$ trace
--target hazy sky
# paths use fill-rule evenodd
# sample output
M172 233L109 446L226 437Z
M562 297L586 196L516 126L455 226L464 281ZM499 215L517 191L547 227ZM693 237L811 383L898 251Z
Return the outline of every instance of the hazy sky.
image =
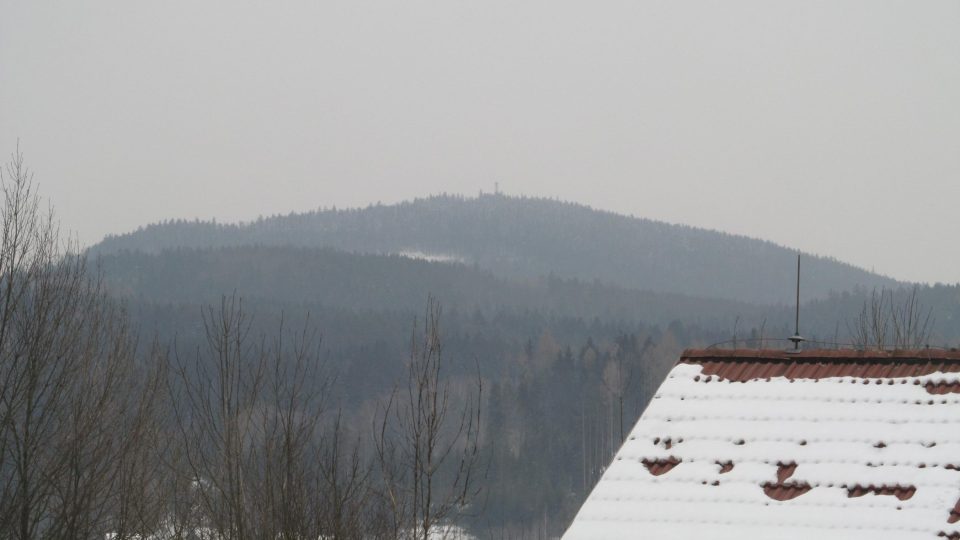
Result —
M902 279L960 282L960 1L613 1L433 0L312 2L114 1L0 1L0 154L10 154L18 138L44 194L53 201L65 225L86 243L154 221L175 217L238 220L327 206L357 206L449 191L471 195L499 184L505 193L556 197L625 213L756 236L849 261Z

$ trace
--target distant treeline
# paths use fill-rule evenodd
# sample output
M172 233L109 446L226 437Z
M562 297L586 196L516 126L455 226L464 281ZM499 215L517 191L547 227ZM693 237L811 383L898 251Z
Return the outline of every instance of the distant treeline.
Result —
M129 251L104 256L99 260L111 289L118 296L158 302L188 302L216 300L220 295L240 291L248 298L256 298L288 305L315 304L360 310L416 310L430 292L442 298L447 307L490 314L503 309L534 311L548 316L563 317L600 318L604 320L664 324L679 320L715 327L732 323L731 313L755 319L764 309L742 302L700 298L682 294L641 291L601 283L551 275L519 280L504 279L487 270L461 264L435 263L398 256L361 255L325 248L243 246L200 249L174 248L155 255Z
M246 298L289 308L337 308L338 313L371 312L410 312L417 309L429 293L440 297L449 310L488 315L520 312L522 317L591 319L628 326L638 324L666 326L675 321L702 328L730 340L748 337L783 338L793 333L793 306L788 304L773 306L679 294L636 290L601 282L559 277L555 274L526 279L508 279L474 265L430 262L396 255L367 255L322 248L271 246L241 246L217 248L170 248L155 254L125 250L99 258L111 291L117 296L149 303L170 304L216 301L221 295L242 292ZM857 286L847 291L834 291L803 303L800 322L805 336L827 343L850 343L850 325L874 291L888 291L891 300L901 304L915 288L919 305L931 314L930 346L949 347L960 345L960 285L935 285L886 289Z
M765 241L594 210L584 206L545 199L488 195L475 198L440 196L394 205L347 210L325 209L314 212L262 218L249 223L224 225L213 222L170 221L145 227L133 233L109 237L92 250L99 254L126 250L156 253L167 248L184 247L202 248L247 245L330 247L345 251L383 254L415 252L453 257L504 277L533 278L549 275L615 284L628 288L774 305L790 301L795 269L795 251ZM805 293L812 298L857 287L896 287L895 281L831 259L808 256L804 268Z

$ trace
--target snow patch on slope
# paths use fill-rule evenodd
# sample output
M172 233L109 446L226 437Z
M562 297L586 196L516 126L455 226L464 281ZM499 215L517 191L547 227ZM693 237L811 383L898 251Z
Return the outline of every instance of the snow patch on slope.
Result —
M401 250L395 254L402 257L431 262L450 263L463 263L466 261L461 257L451 254L433 253L429 253L417 250Z

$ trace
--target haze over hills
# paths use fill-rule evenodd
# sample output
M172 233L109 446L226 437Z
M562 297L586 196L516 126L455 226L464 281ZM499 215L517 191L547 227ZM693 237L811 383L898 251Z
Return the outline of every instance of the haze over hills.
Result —
M128 234L110 237L94 247L108 290L124 299L142 332L173 341L179 351L191 351L203 343L204 327L196 316L200 308L236 292L254 315L256 331L268 331L284 319L292 327L308 319L322 335L323 356L340 382L334 398L354 425L369 426L363 415L393 388L409 350L411 325L431 294L444 305L443 337L454 381L480 374L491 390L483 406L488 410L489 500L484 519L471 525L475 531L513 531L506 537L527 537L541 528L560 535L619 445L618 424L632 425L682 349L733 340L752 347L751 337L784 338L793 333L795 252L770 242L599 211L584 206L548 200L487 195L476 198L440 196L394 205L277 216L243 224L175 221L147 226ZM834 260L809 256L804 259L801 332L815 341L850 343L849 329L874 288L892 288L887 305L901 305L911 291L895 281ZM960 286L917 287L919 304L932 312L931 345L948 346L960 340ZM617 391L622 371L631 382ZM614 413L623 397L623 418Z
M723 519L747 506L692 499L690 509L670 515L671 479L700 481L717 457L684 455L683 448L726 447L733 407L711 400L730 377L700 377L703 389L674 403L664 382L687 349L740 350L744 358L790 348L864 351L863 357L948 358L932 349L960 350L960 256L941 237L960 226L954 202L960 197L960 108L946 106L960 94L960 2L610 2L382 2L139 2L92 0L81 2L7 2L0 18L0 306L0 532L0 539L138 540L415 539L502 540L561 539L647 408L663 429L644 444L652 453L625 457L632 472L660 476L642 491L614 489L662 520L677 518L705 537L730 532ZM867 404L834 402L811 412L819 393L796 405L817 430L848 411L859 417ZM843 502L879 514L932 500L922 485L911 502L870 496ZM900 458L903 425L874 421L881 456ZM675 420L705 410L716 437L698 438ZM783 418L735 386L746 415ZM934 414L957 397L946 394L902 405ZM656 536L661 524L633 522L622 538ZM820 512L813 495L770 503ZM955 390L928 373L914 391ZM874 537L907 535L879 518ZM768 537L798 527L773 515ZM752 475L750 464L739 464L720 484ZM764 444L733 439L748 455ZM803 251L799 298L795 298L798 252ZM951 536L946 508L933 516ZM903 387L875 387L894 401ZM601 523L588 537L613 530Z
M675 321L696 325L723 340L753 331L783 338L793 332L795 252L770 242L599 211L580 205L541 199L489 195L473 198L438 196L390 206L372 205L362 209L333 209L259 219L251 223L235 224L180 220L145 226L134 232L106 238L90 250L100 258L110 288L123 297L150 303L210 303L231 292L278 305L306 305L358 310L417 312L428 293L436 296L448 307L469 311L478 309L488 316L502 310L537 313L547 317L569 317L661 325ZM907 285L831 259L804 256L802 278L802 324L805 335L825 341L849 342L848 328L874 289L898 290L897 302L904 301ZM920 306L931 309L931 345L953 346L960 337L960 288L948 284L918 288Z
M665 325L678 320L713 328L728 326L736 315L751 321L780 314L785 321L789 308L766 308L732 300L696 298L688 295L634 290L608 284L547 276L516 281L496 276L491 271L456 263L440 263L393 255L356 254L325 248L262 246L239 246L209 249L177 248L154 254L126 251L104 256L100 263L114 294L147 302L164 303L217 302L222 294L242 293L246 298L288 305L319 305L357 310L419 310L428 295L434 295L450 308L491 313L501 310L533 310L555 317L575 317Z
M389 206L377 205L351 210L325 209L309 213L263 218L244 224L178 221L149 225L131 233L108 237L90 250L97 254L110 254L126 250L153 253L177 247L204 248L247 245L321 247L361 253L404 254L466 263L508 278L536 278L549 275L599 281L628 288L765 304L792 303L796 252L767 241L611 213L576 204L545 199L488 195L471 198L443 195ZM809 255L805 257L803 292L805 298L825 297L831 291L898 286L896 281L832 259Z

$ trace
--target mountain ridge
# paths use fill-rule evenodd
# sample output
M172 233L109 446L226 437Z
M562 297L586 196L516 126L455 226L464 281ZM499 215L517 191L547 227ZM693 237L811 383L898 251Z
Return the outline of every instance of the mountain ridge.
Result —
M108 254L126 250L153 253L176 247L201 248L252 245L327 247L355 253L396 254L410 251L459 259L509 278L530 278L554 274L563 277L600 281L627 288L767 304L790 303L793 293L796 251L770 241L596 209L581 204L534 197L511 197L497 194L474 197L439 195L388 205L369 205L365 208L327 209L282 215L233 224L199 221L171 221L144 226L133 232L108 237L89 249L92 254ZM808 255L804 259L804 296L814 298L857 287L895 287L903 283L832 258Z

